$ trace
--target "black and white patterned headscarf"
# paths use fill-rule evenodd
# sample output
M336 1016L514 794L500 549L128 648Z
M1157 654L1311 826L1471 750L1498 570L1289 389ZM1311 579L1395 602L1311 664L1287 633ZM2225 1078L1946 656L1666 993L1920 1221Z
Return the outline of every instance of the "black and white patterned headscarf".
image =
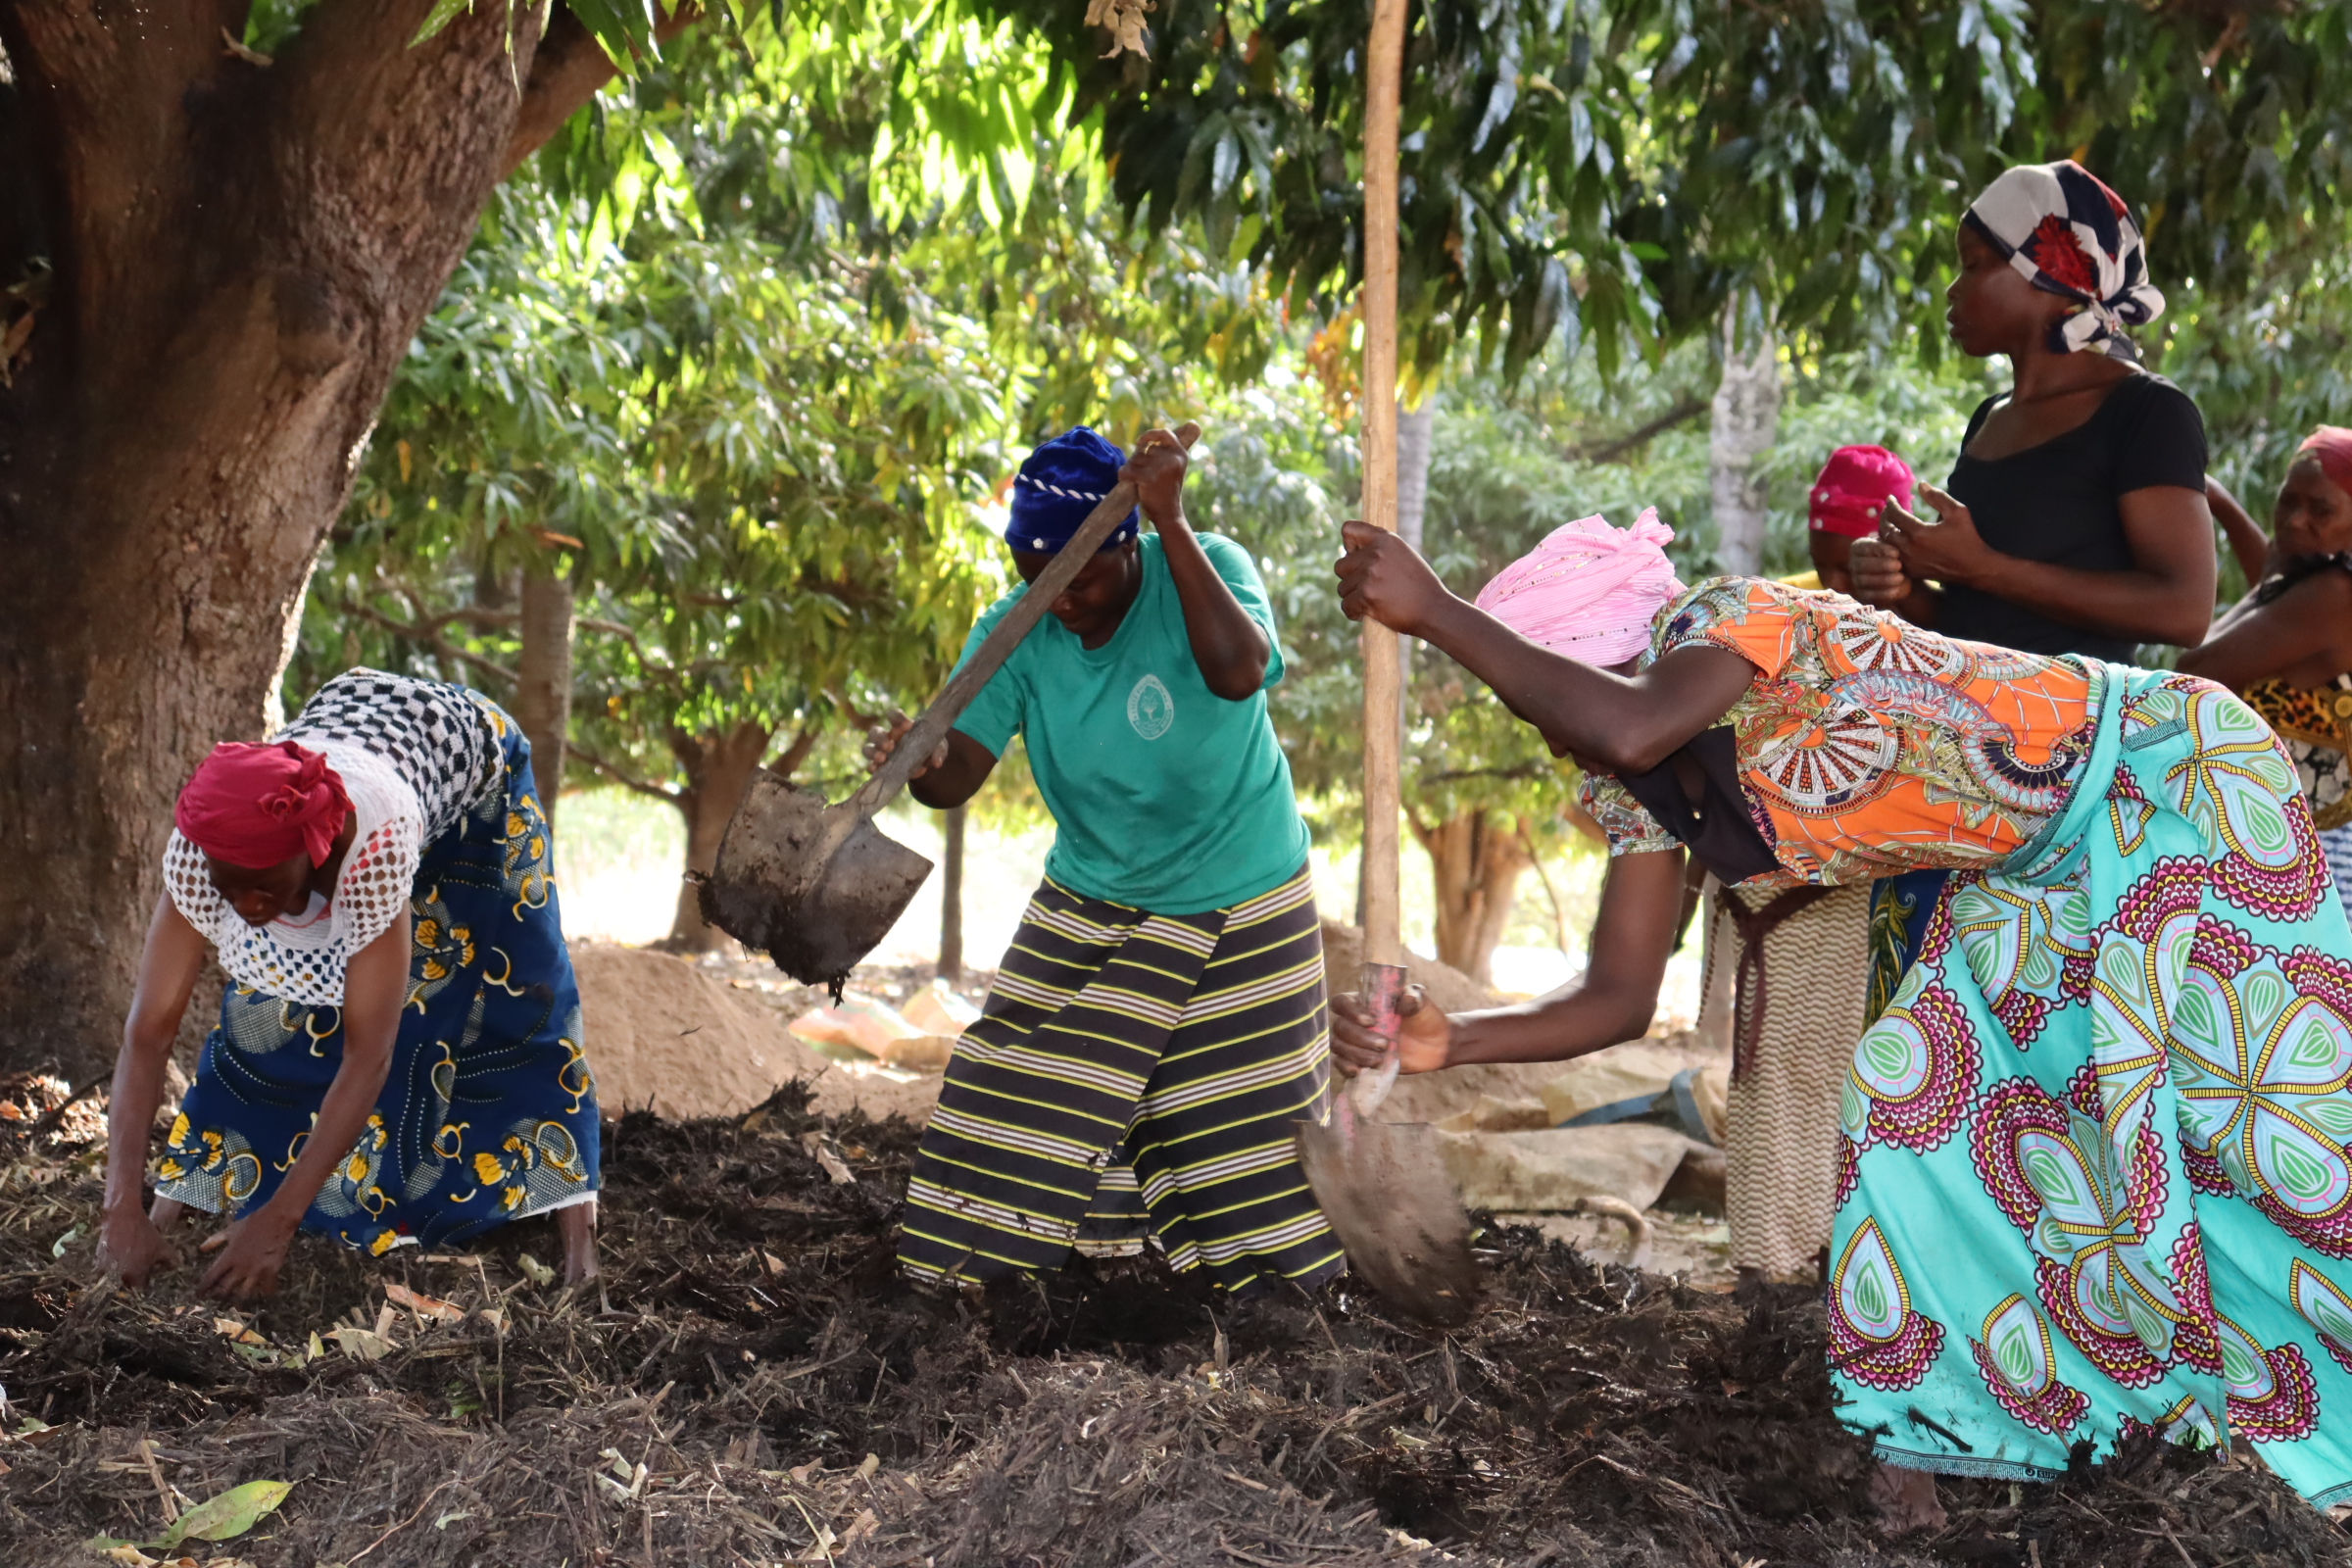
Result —
M2090 351L2137 361L2125 329L2154 320L2165 309L2164 297L2148 280L2142 235L2126 203L2101 181L2072 161L2012 168L1999 176L1970 208L1964 220L2038 288L2077 302L2078 308L2053 326L2050 347L2060 352Z

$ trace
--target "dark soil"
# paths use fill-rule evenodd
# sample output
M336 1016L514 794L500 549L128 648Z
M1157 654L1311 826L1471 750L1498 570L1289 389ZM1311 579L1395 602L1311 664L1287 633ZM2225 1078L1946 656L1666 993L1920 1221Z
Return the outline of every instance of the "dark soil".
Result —
M1096 1267L941 1301L914 1295L894 1277L891 1233L914 1139L906 1124L813 1119L796 1087L742 1121L671 1125L635 1113L608 1135L603 1281L581 1293L534 1283L522 1254L561 1259L552 1223L511 1226L476 1257L369 1260L299 1242L283 1296L255 1311L197 1302L187 1270L137 1296L92 1284L88 1254L99 1191L87 1117L26 1145L33 1118L0 1123L0 1377L9 1438L0 1444L0 1564L101 1564L90 1536L152 1538L173 1510L254 1478L295 1482L282 1509L242 1540L191 1553L263 1565L916 1564L1053 1568L1423 1562L1577 1565L1944 1564L2279 1568L2347 1561L2347 1538L2256 1464L2147 1446L2053 1485L1945 1482L1949 1529L1888 1544L1871 1526L1865 1449L1834 1421L1819 1306L1796 1288L1720 1297L1589 1260L1527 1230L1490 1232L1488 1309L1463 1332L1425 1334L1353 1294L1225 1303L1149 1261ZM385 1299L389 1282L467 1311L463 1322L437 1322ZM828 1178L811 1136L856 1173L846 1186Z

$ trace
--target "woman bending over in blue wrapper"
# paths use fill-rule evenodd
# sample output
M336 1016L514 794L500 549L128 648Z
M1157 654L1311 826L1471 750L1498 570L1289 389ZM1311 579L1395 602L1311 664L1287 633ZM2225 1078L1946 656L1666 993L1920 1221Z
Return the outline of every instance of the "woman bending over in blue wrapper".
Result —
M1550 583L1545 623L1461 602L1395 536L1349 522L1340 583L1345 611L1426 640L1463 664L1586 772L1585 807L1606 829L1612 855L1586 976L1555 994L1518 1006L1451 1015L1422 1005L1402 1027L1403 1068L1569 1058L1643 1032L1674 942L1687 853L1731 885L1840 887L1929 865L1954 874L1888 1010L1859 1036L1843 1083L1827 1318L1839 1419L1874 1443L1890 1520L1935 1522L1934 1474L2045 1480L2141 1431L2207 1447L2240 1437L2304 1496L2327 1506L2352 1497L2352 940L2294 766L2268 725L2224 687L2189 675L1954 640L1839 596L1733 577L1683 587L1661 572L1644 598ZM1606 669L1552 651L1546 625L1580 626L1576 613L1642 631L1634 657ZM1341 999L1334 1050L1348 1071L1381 1060L1382 1048Z
M219 746L181 792L113 1090L101 1260L134 1286L178 1259L166 1234L188 1207L238 1216L202 1287L231 1298L272 1294L292 1236L303 1229L377 1256L403 1245L452 1246L527 1215L558 1211L571 1281L592 1277L600 1150L597 1101L583 1053L579 998L557 908L548 823L536 798L528 742L506 712L468 689L357 668L327 683L271 744ZM145 1153L173 1039L211 945L228 977L220 1016L157 1166L153 1213L142 1207Z

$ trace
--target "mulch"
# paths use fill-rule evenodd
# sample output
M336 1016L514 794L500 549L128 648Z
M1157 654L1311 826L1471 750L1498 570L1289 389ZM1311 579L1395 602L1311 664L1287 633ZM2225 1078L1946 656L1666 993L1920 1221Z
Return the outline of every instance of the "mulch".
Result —
M181 1548L196 1560L259 1565L929 1565L933 1568L1344 1568L1397 1563L1698 1565L2020 1564L2027 1568L2304 1568L2352 1560L2352 1542L2253 1461L2143 1444L2049 1485L1944 1482L1949 1528L1888 1543L1873 1529L1866 1449L1835 1422L1819 1305L1800 1288L1718 1295L1589 1259L1529 1230L1492 1227L1481 1237L1489 1302L1464 1330L1425 1333L1348 1290L1230 1304L1146 1259L932 1299L894 1277L891 1235L915 1135L904 1122L816 1118L795 1085L744 1119L675 1125L633 1113L608 1135L602 1281L578 1292L536 1280L562 1253L552 1223L522 1222L472 1256L369 1260L299 1241L282 1295L256 1310L198 1301L187 1270L133 1295L94 1282L88 1260L100 1191L94 1116L0 1122L0 1563L97 1565L89 1537L153 1538L172 1512L255 1478L294 1482L283 1507L242 1540ZM1 1089L29 1110L55 1103L56 1091L21 1082Z

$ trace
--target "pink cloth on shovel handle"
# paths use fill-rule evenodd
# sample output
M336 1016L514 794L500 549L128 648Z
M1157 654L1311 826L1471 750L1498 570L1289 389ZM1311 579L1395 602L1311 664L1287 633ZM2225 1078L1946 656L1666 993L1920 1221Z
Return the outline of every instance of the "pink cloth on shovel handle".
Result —
M1401 1026L1401 1004L1407 981L1406 967L1366 961L1361 965L1361 992L1369 1027L1386 1042L1387 1053L1383 1065L1374 1072L1359 1072L1342 1099L1342 1126L1351 1131L1354 1119L1369 1119L1392 1089L1400 1070L1399 1035Z

